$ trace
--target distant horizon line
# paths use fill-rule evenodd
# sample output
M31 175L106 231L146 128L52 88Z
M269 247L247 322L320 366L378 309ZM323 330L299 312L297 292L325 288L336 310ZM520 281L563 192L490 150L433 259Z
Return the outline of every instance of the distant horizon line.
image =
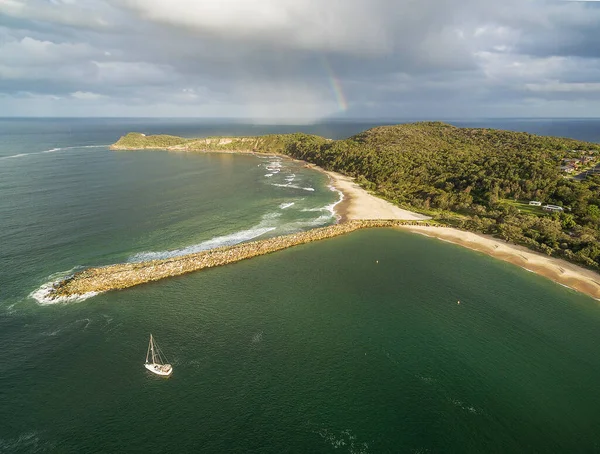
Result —
M213 122L217 121L221 122L238 123L262 125L280 125L339 123L361 123L384 122L417 122L428 121L433 122L456 121L491 120L600 120L600 116L566 117L535 117L531 116L523 117L514 116L466 117L389 117L367 118L342 118L338 117L326 118L310 121L306 119L276 118L218 117L189 117L125 116L0 116L0 120L28 120L41 119L48 120L52 119L59 120L88 120L117 119L122 120L126 119L137 120L185 120L207 122Z

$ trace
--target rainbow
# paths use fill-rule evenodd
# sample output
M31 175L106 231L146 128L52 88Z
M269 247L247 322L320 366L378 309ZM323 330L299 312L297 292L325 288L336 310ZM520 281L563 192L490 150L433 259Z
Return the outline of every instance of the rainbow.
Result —
M348 108L348 103L345 95L343 89L341 82L335 74L331 65L325 55L323 55L321 60L324 68L327 74L332 91L334 95L340 111L346 111Z

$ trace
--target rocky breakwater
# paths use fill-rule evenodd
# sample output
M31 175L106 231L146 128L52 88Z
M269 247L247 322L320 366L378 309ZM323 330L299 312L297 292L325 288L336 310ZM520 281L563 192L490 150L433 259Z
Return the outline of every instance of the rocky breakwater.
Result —
M307 231L205 251L173 258L136 263L117 264L108 266L91 268L78 272L71 276L54 284L50 289L47 296L50 299L66 299L92 293L98 293L125 288L169 277L177 276L199 270L233 263L249 258L274 252L294 246L337 236L363 228L382 227L392 227L409 224L429 225L428 223L412 221L384 220L356 220Z

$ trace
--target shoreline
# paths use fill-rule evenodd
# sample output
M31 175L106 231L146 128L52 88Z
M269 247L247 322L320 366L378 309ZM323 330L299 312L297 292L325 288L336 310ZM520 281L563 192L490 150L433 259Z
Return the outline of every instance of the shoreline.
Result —
M328 233L319 238L334 236L356 230L347 224L361 223L363 229L368 223L370 227L393 227L445 241L480 252L492 257L515 265L600 301L600 274L564 260L544 255L522 246L508 243L490 236L438 225L434 226L426 224L430 217L402 209L395 205L370 193L354 182L354 178L335 172L326 170L314 164L281 153L262 153L250 150L208 150L204 151L188 150L172 147L159 148L171 152L249 154L261 156L276 156L303 163L305 167L328 175L331 187L342 195L341 199L333 205L333 210L338 222L331 227L338 226L339 230L334 234ZM163 274L162 276L147 277L142 281L147 282L170 276ZM286 247L276 247L278 251ZM193 271L189 269L183 273Z
M481 252L492 257L512 264L541 276L600 301L600 275L596 272L558 258L548 256L531 250L523 246L507 243L502 240L489 236L442 226L410 225L397 226L399 229L449 242L476 251Z
M205 269L229 264L296 246L339 236L361 229L379 227L396 227L405 223L411 223L416 221L380 220L355 220L287 235L222 247L175 257L134 263L124 263L84 269L53 283L47 283L31 295L42 303L65 302L80 298L82 299L112 290L120 290L138 285Z
M339 203L335 205L335 211L341 222L356 220L390 220L413 221L424 221L431 220L431 217L403 209L389 202L370 193L356 183L352 177L346 176L336 172L325 170L317 166L312 166L312 168L329 176L331 184L334 188L343 194L343 198Z
M397 226L397 228L455 244L515 265L600 301L600 274L562 259L548 256L519 245L511 244L490 236L443 226L417 225L405 224ZM430 217L407 211L369 193L354 182L353 178L334 172L325 170L315 165L311 167L328 175L333 186L343 194L343 200L334 207L341 222L356 220L381 219L412 221L429 221Z

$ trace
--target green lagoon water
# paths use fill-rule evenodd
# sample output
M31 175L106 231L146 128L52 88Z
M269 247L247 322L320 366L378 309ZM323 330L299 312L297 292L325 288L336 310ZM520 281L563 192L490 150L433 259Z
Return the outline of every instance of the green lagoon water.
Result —
M324 176L289 160L218 154L192 155L157 152L111 152L104 146L126 131L203 134L189 125L2 120L0 130L0 452L300 452L373 453L384 452L600 452L600 303L514 266L447 243L391 229L367 230L230 265L75 302L54 305L33 298L44 284L79 267L166 256L333 223L331 208L338 199ZM149 332L154 333L175 370L168 381L148 374L143 366Z

